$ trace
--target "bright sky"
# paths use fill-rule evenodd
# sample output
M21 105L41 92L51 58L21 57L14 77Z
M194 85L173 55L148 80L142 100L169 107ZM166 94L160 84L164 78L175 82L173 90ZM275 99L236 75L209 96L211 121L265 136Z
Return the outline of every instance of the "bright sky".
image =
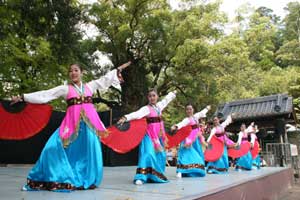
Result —
M221 10L228 14L228 15L231 19L233 18L235 14L235 10L240 6L248 3L252 6L256 8L263 6L269 8L273 10L275 14L281 16L282 19L286 14L285 10L284 12L284 8L289 2L296 1L300 1L300 0L223 0L223 3L221 7Z
M244 4L249 4L255 8L257 8L263 6L267 7L273 10L275 14L280 16L283 17L286 15L284 8L289 2L296 1L300 1L300 0L223 0L223 2L221 6L221 10L228 14L229 18L231 19L235 16L235 12L237 8ZM172 6L172 7L177 8L178 6L178 0L169 0L169 1ZM212 2L216 0L207 0L208 2Z
M294 1L299 1L300 3L300 0L223 0L223 3L221 7L221 10L228 14L229 18L233 18L235 14L235 10L240 6L248 3L252 6L256 8L263 6L267 7L273 10L275 14L284 17L286 13L285 14L284 8L288 3ZM173 8L177 8L179 0L168 0L172 6ZM79 0L82 2L86 2L93 3L98 1L96 0ZM216 1L214 0L205 0L209 2L212 1Z

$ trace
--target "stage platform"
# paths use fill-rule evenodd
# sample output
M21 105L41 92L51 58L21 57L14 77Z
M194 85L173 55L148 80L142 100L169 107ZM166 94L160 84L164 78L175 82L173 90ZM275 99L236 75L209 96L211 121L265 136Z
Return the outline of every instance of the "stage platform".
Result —
M132 181L135 171L135 167L104 167L104 178L100 187L94 190L80 191L76 191L69 193L50 192L46 191L31 192L21 191L21 187L25 183L27 174L32 166L21 166L9 165L6 167L0 167L0 200L18 199L27 200L55 200L59 199L68 200L156 200L192 199L215 200L220 199L225 200L230 199L234 200L239 199L245 200L249 199L264 200L278 199L278 196L287 190L292 184L292 170L289 168L283 168L267 167L260 170L256 170L245 172L238 172L231 169L228 174L220 175L208 175L202 178L184 178L180 179L176 178L175 173L176 169L173 167L167 167L166 174L171 182L164 184L147 184L140 186L134 185Z

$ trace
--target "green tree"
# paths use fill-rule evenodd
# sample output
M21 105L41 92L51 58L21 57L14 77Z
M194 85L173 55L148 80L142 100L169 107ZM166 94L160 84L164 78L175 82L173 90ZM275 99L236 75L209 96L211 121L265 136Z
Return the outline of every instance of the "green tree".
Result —
M129 59L135 60L133 64L129 69L124 72L125 83L122 88L121 97L123 107L126 111L133 110L146 103L146 92L149 87L157 87L160 95L164 95L171 90L177 88L184 94L189 83L177 83L178 77L173 77L178 69L174 63L178 54L189 42L193 43L216 40L222 33L222 25L226 20L224 14L219 12L219 3L211 3L207 4L193 5L186 9L177 11L172 11L166 0L148 0L140 1L136 0L124 1L116 1L100 1L92 6L88 11L90 22L97 27L100 34L97 38L94 45L99 50L107 53L110 57L113 63L117 65ZM187 69L189 64L180 65L180 69Z

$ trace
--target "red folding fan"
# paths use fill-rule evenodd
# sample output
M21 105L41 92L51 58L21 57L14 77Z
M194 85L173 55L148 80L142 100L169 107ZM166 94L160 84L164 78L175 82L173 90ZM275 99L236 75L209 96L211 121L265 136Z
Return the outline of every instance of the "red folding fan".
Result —
M33 136L38 133L47 125L51 115L52 111L52 106L45 104L39 104L23 103L25 102L15 104L11 106L9 101L1 101L0 106L0 139L9 140L19 140L26 139Z
M259 142L257 141L255 141L253 148L251 150L251 154L253 159L255 159L259 153Z
M129 121L131 122L126 122L121 125L119 124L112 126L107 129L109 133L110 134L106 137L101 138L101 142L109 147L115 151L122 154L126 153L130 151L140 144L141 140L142 140L146 133L147 125L146 120L144 117L143 119L135 120Z
M191 133L192 129L190 125L183 127L176 132L175 134L171 135L167 133L166 136L168 140L168 141L167 145L168 144L167 148L169 149L175 147L187 137Z
M224 149L224 142L216 137L217 136L213 136L211 139L209 144L204 153L205 159L205 160L209 162L213 162L217 160L222 156Z
M246 143L242 143L240 146L228 148L228 156L234 158L238 158L243 156L247 154L250 149L250 143L248 142L244 142Z

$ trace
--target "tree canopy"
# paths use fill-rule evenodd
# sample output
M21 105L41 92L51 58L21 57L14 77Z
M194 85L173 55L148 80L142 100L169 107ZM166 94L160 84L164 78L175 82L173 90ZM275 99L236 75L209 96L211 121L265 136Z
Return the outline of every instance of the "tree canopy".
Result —
M125 81L121 91L113 90L101 96L120 105L123 113L135 110L147 102L146 94L148 89L154 87L158 89L159 95L163 96L175 89L179 91L178 99L170 106L165 114L168 122L178 121L184 114L183 106L188 102L193 103L198 110L210 103L214 107L220 103L237 99L248 98L277 93L288 93L294 97L296 107L299 112L300 87L300 3L296 1L286 4L286 16L282 19L269 8L261 7L256 9L246 6L237 10L235 19L231 21L220 9L221 1L204 1L184 0L180 8L175 10L169 5L167 0L101 0L93 4L83 4L75 0L64 1L56 0L0 0L0 97L4 98L16 94L36 91L50 88L63 83L66 79L67 66L72 63L81 63L86 69L87 79L97 78L113 66L100 66L94 52L99 52L108 57L115 67L131 59L134 63L123 72ZM93 27L94 37L86 37L84 27ZM53 103L57 109L62 109L60 100Z

